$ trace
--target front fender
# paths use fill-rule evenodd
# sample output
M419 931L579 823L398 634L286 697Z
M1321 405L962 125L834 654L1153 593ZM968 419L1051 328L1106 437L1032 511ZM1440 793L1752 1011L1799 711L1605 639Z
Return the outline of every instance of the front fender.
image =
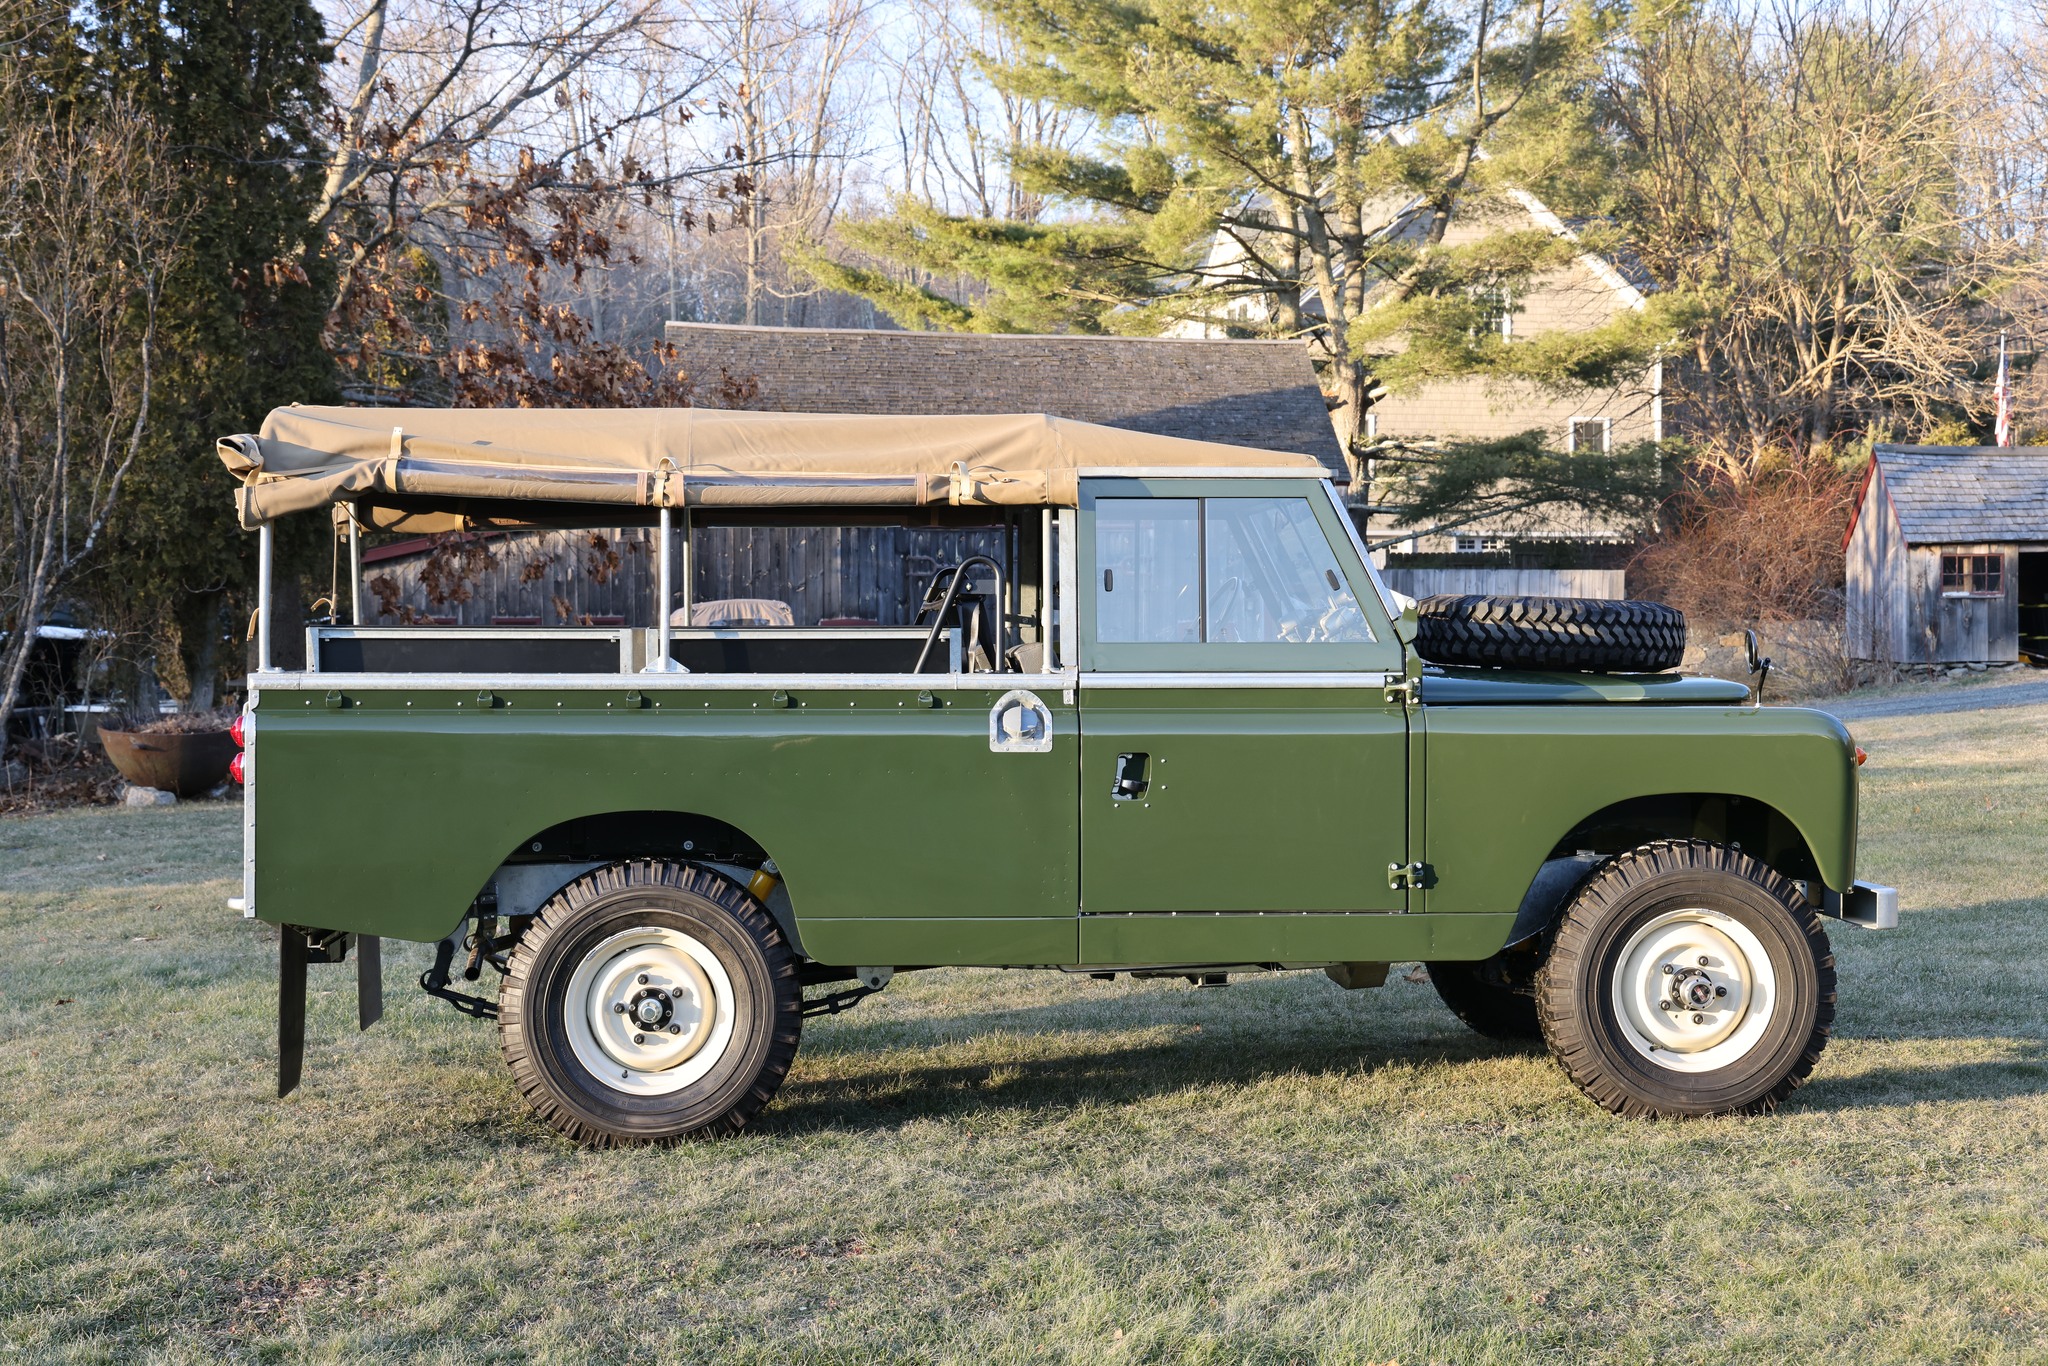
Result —
M1429 706L1421 709L1424 759L1421 837L1433 878L1424 907L1431 912L1498 912L1517 908L1545 862L1573 832L1605 810L1645 799L1699 796L1725 820L1729 809L1753 802L1789 822L1824 885L1840 892L1854 884L1858 800L1854 747L1840 722L1826 713L1798 707L1583 706ZM1654 832L1678 838L1702 832L1690 828Z

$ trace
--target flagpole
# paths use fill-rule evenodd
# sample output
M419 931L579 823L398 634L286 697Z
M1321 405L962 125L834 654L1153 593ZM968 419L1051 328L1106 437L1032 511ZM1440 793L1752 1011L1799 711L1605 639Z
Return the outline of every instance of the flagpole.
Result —
M1995 392L1996 407L1995 426L1995 445L2000 448L2009 448L2012 444L2007 343L2006 333L2001 330L1999 356Z

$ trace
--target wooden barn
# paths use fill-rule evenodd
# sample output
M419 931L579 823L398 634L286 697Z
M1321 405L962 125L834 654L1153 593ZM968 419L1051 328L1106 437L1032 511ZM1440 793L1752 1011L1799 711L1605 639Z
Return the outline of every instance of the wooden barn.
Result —
M2012 663L2024 656L2048 660L2048 448L1943 447L1879 445L1864 479L1846 538L1846 637L1850 657L1903 665Z

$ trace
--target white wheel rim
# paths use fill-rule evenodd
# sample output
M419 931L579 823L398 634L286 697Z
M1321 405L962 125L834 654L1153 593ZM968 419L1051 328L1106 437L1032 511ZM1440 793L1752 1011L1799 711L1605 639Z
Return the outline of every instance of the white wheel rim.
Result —
M594 1077L616 1091L649 1096L671 1094L702 1078L715 1067L732 1040L734 990L725 968L704 944L682 931L662 926L641 926L611 936L588 950L571 975L563 1003L564 1023L574 1056Z
M1731 916L1706 908L1688 908L1661 913L1637 929L1622 947L1612 976L1612 1002L1621 1033L1634 1050L1663 1069L1701 1074L1728 1066L1753 1051L1766 1032L1779 1001L1776 974L1769 955L1755 933Z

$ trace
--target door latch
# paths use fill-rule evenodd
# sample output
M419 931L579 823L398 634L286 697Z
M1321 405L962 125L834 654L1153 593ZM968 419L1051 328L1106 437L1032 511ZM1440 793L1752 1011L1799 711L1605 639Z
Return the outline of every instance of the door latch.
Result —
M1393 890L1425 890L1434 885L1435 879L1432 865L1418 861L1407 863L1389 863L1388 868L1388 887Z
M1118 754L1116 762L1115 774L1111 794L1112 800L1119 801L1135 800L1143 795L1149 786L1146 771L1149 755L1142 752Z

